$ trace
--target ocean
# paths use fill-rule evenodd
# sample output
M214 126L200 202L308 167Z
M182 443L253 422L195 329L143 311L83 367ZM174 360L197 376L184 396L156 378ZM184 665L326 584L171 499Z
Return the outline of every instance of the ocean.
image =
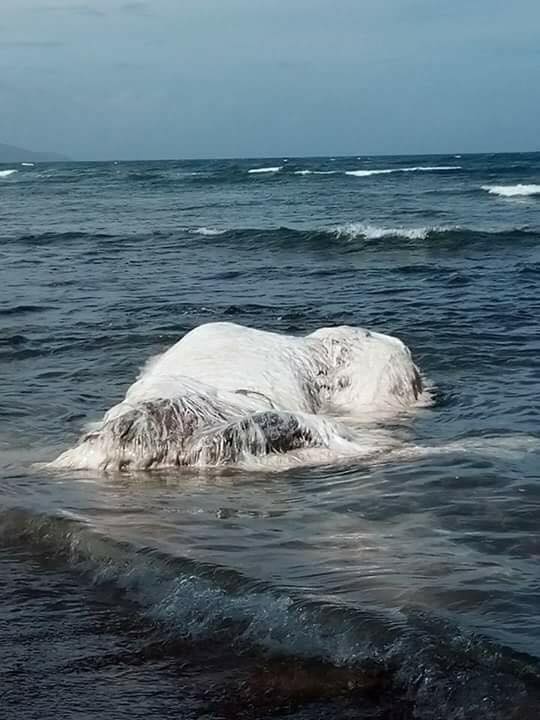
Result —
M540 154L515 154L0 165L0 717L38 720L245 718L400 720L526 720L540 717L540 332ZM298 336L324 326L356 325L398 336L411 348L415 361L434 387L434 404L393 422L388 429L411 448L426 448L407 457L258 472L229 468L105 475L88 471L53 473L42 465L76 442L82 428L120 400L145 363L199 324L223 320Z

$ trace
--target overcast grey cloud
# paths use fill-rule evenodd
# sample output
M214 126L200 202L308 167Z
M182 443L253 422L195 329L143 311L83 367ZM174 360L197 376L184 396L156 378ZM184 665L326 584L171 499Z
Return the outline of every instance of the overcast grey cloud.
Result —
M120 9L126 12L141 13L145 14L149 12L150 8L149 4L143 0L135 0L131 2L126 2L122 5Z
M65 45L65 43L57 41L37 40L1 40L1 45L5 47L20 47L49 48L61 47Z
M537 126L540 115L540 58L538 40L540 5L537 0L486 0L442 2L435 0L184 0L54 0L3 0L0 30L0 142L62 152L78 158L150 158L316 154L454 152L540 149Z

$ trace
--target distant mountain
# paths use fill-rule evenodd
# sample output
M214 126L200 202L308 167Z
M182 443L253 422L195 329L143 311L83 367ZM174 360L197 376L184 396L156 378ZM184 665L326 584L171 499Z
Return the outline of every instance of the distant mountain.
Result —
M39 162L68 161L69 158L58 153L40 152L36 152L0 143L0 163L31 162Z

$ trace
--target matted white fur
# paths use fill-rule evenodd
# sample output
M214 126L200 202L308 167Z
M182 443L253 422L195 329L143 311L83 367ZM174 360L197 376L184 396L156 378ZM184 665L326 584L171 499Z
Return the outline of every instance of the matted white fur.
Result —
M52 463L53 467L85 469L146 469L158 467L236 463L291 453L291 459L308 456L311 449L314 457L366 455L366 439L355 434L352 417L376 419L425 402L421 378L407 347L397 338L354 327L323 328L303 337L266 332L229 323L210 323L194 329L163 354L150 360L135 383L129 388L123 401L109 410L101 421L82 437L78 445L64 453Z

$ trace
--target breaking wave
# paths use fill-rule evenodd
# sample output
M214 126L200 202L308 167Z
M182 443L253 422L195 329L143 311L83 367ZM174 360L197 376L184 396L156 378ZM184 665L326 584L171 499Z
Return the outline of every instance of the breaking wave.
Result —
M435 717L481 718L508 717L504 712L521 708L525 711L538 700L539 663L462 631L441 619L413 609L354 608L337 600L312 599L299 590L287 589L242 574L234 569L177 555L172 556L161 549L114 538L94 527L85 518L63 513L43 514L13 508L0 511L0 546L22 544L39 558L70 568L104 592L122 593L153 621L161 637L198 643L210 640L241 652L261 653L282 657L323 660L338 668L357 670L375 669L385 678L384 689L405 694L417 720L431 720Z
M217 245L228 243L243 247L252 243L254 248L263 245L290 250L313 247L325 248L329 251L348 250L369 243L371 248L375 249L378 241L385 243L404 244L450 242L457 244L496 243L538 241L539 230L533 226L513 227L474 227L451 225L388 226L365 222L350 222L328 227L295 228L291 227L259 227L219 228L203 226L181 227L174 231L156 231L152 233L136 232L121 234L113 234L73 231L56 233L52 232L18 235L0 234L2 242L21 243L29 246L73 243L86 245L88 241L95 241L102 247L122 249L127 242L140 241L177 243L204 237Z
M519 197L540 195L540 185L536 184L517 184L515 185L486 185L482 186L482 190L485 190L491 194L503 197Z
M398 173L421 172L452 171L461 170L462 166L420 166L416 167L398 168L365 170L359 170L345 171L345 174L349 176L362 177L368 177L374 175L378 175Z
M346 238L351 239L362 238L368 240L375 240L387 238L401 238L409 240L426 240L430 234L451 232L452 228L437 227L397 228L388 228L362 223L351 223L345 225L339 226L334 229L335 235L339 238Z
M284 166L274 166L270 167L254 168L248 170L248 174L255 174L274 173L278 172L283 169L281 168Z
M227 231L220 230L213 228L209 228L202 226L204 227L199 227L189 231L193 234L205 236L217 236L223 234Z
M8 169L6 170L0 170L0 179L9 177L10 176L18 172L17 171L16 169Z

